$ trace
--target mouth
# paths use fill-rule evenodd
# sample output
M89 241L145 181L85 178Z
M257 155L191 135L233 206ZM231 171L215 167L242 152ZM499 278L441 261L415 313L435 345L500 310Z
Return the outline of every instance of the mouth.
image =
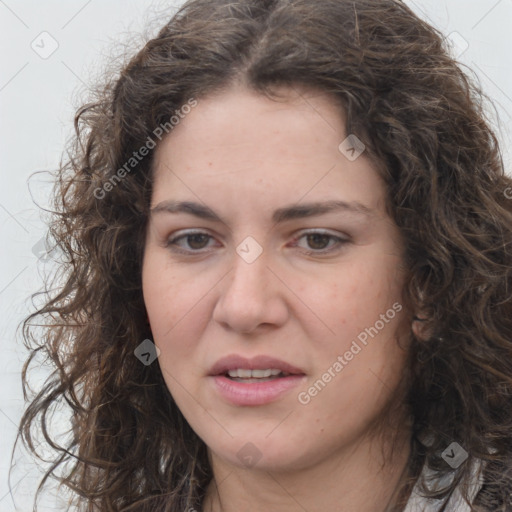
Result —
M237 369L229 370L222 375L233 381L243 383L252 383L273 381L274 380L292 375L292 374L281 370L272 368L270 369L243 369L239 368Z
M284 377L300 375L305 375L305 372L289 363L270 356L260 355L249 359L239 355L233 354L220 359L214 364L209 373L210 376L224 376L235 381L240 381L245 380L251 382L262 382L266 380L273 380Z
M305 372L289 363L267 356L262 355L249 359L236 355L231 355L219 360L210 371L209 376L213 378L214 389L226 400L230 403L237 406L249 406L264 405L279 399L303 382L306 376Z

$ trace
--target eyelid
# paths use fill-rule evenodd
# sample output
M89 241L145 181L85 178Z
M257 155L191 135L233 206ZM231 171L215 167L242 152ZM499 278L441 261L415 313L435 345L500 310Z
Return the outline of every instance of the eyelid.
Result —
M295 237L296 238L303 236L307 234L323 234L331 236L337 238L349 240L350 236L347 234L332 230L324 228L305 228L299 231Z

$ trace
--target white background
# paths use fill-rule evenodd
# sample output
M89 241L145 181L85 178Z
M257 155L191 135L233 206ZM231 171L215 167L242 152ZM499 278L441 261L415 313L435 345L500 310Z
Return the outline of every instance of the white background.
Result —
M29 511L37 477L33 465L21 462L12 472L10 493L7 479L12 446L23 407L20 372L25 355L17 326L30 309L30 295L42 287L41 276L50 264L37 259L33 249L45 234L45 226L30 194L43 206L48 205L48 177L41 174L32 179L29 193L28 178L34 171L51 170L58 166L66 139L71 135L73 114L85 92L111 55L120 55L124 43L140 46L143 30L151 35L175 10L182 1L120 0L0 0L0 169L1 175L0 198L1 261L0 274L0 354L0 512ZM461 53L459 60L477 73L484 90L494 101L501 121L498 130L507 167L511 171L509 145L512 131L512 0L406 0L408 4L421 16L440 29L455 42L454 51ZM32 41L43 51L58 43L56 51L46 59L31 48ZM48 498L40 510L58 510L58 498ZM47 31L56 42L40 33Z

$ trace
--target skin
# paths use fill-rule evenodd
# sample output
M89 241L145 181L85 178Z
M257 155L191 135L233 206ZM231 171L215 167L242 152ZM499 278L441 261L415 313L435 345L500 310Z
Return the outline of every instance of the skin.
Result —
M357 336L403 299L403 248L399 230L385 211L386 187L365 153L352 162L337 148L346 137L343 114L330 97L318 91L285 89L286 101L274 101L235 85L230 90L202 99L157 147L154 162L155 177L143 264L143 291L154 340L161 352L158 360L169 391L189 423L207 445L214 476L204 503L204 511L332 511L337 510L382 511L389 501L409 455L410 428L400 407L401 385L406 366L408 317L404 308L377 333L320 392L304 405L297 395L311 387L350 347ZM258 406L236 406L226 401L214 388L208 371L220 357L236 353L249 358L263 353L291 363L306 373L301 384L272 403ZM278 208L334 200L363 205L366 210L348 208L274 223L270 217ZM203 219L192 214L163 211L161 205L170 200L196 202L213 210L222 220ZM251 265L236 253L237 246L250 235L264 250ZM250 467L236 454L250 441L261 458ZM321 230L345 241L338 245L335 238L302 236L304 232ZM209 236L175 239L188 230L199 230ZM385 416L391 405L396 405L388 423Z

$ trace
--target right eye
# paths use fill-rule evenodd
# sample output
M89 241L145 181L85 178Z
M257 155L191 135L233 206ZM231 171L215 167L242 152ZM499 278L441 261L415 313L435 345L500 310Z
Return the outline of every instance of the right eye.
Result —
M213 237L207 233L200 231L189 231L187 232L179 232L179 234L172 237L167 240L166 245L171 251L186 254L191 254L203 252L202 249L206 249L208 241L213 240Z

